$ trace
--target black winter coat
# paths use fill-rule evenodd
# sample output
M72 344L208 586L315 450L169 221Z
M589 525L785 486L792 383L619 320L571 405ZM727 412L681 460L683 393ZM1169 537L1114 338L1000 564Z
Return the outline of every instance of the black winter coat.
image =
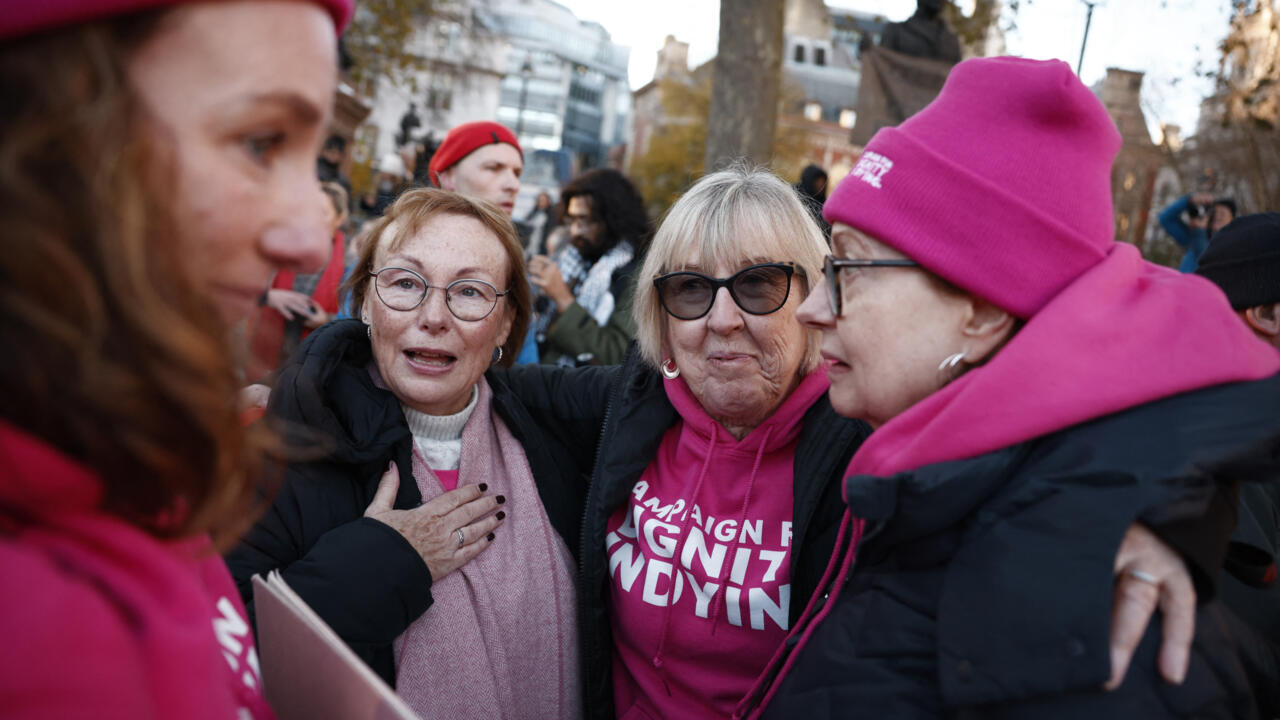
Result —
M332 443L332 449L321 459L288 466L284 483L267 512L226 559L250 616L254 617L251 577L278 568L286 581L381 677L394 686L394 665L391 643L432 604L430 573L418 553L397 531L378 521L362 517L390 460L398 463L400 482L394 508L410 509L422 503L412 472L412 437L396 397L375 386L367 370L373 356L362 322L344 319L312 332L291 361L282 368L270 402L269 415L285 421L300 434ZM543 504L553 526L571 550L576 549L588 465L578 465L578 455L531 417L497 372L486 375L493 392L492 406L525 451Z
M1180 687L1159 680L1156 664L1161 629L1158 620L1149 626L1121 688L1110 694L1099 689L1108 676L1113 559L1126 528L1135 520L1159 527L1200 515L1221 496L1219 483L1275 477L1280 453L1280 375L1262 381L1224 385L1167 398L972 459L936 464L882 479L857 475L844 481L850 507L868 521L853 570L828 615L799 654L763 717L1036 718L1254 717L1253 699L1217 603L1200 607L1189 675Z
M633 345L621 367L591 367L568 370L523 366L506 371L504 379L537 420L563 434L562 441L577 442L578 462L595 458L582 526L579 612L581 617L582 652L585 717L614 718L612 686L612 641L608 613L609 578L605 542L608 518L625 503L635 483L655 456L665 432L680 419L663 390L661 375L642 363ZM843 508L839 495L840 481L853 453L871 431L865 423L836 415L825 395L804 416L795 459L793 542L791 557L791 623L796 621L820 580L832 552Z

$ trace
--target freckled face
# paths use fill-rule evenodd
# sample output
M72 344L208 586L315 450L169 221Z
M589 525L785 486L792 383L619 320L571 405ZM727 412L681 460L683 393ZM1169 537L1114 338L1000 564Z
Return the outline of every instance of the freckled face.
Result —
M380 246L375 253L374 270L390 267L409 268L422 276L431 287L419 307L407 311L393 310L383 303L371 283L361 313L370 326L375 362L385 383L401 402L418 411L434 415L448 415L461 411L468 404L473 387L490 365L494 350L506 342L515 314L505 296L499 298L491 314L478 321L462 321L447 308L444 287L461 278L486 281L501 291L508 290L510 270L501 240L475 218L457 215L440 215L431 219L394 251Z
M793 277L788 298L782 308L768 315L755 315L745 312L734 302L727 289L719 289L709 314L695 320L681 320L666 316L665 345L693 394L708 413L727 428L754 428L770 416L800 381L800 370L806 350L806 333L794 317L802 295L799 277ZM682 267L720 278L726 278L746 266L778 259L756 259L759 243L748 240L744 244L744 258L738 263L710 268Z
M188 4L167 12L160 28L135 54L128 67L129 83L149 115L144 129L174 159L173 220L196 284L212 298L228 324L247 317L279 268L314 272L328 259L329 235L317 193L314 163L330 115L336 75L334 25L328 12L313 3L271 0Z

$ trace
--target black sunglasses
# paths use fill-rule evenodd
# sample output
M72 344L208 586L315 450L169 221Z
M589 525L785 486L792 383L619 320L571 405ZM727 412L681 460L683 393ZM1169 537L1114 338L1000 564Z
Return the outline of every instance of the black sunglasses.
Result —
M906 259L887 260L836 258L828 254L824 260L823 269L828 288L828 297L833 316L837 318L841 316L843 296L838 277L839 271L843 269L877 267L918 267L918 263L912 260Z
M727 288L733 301L745 312L755 315L767 315L780 309L788 299L792 275L798 270L793 262L755 264L747 267L726 278L714 278L704 274L691 271L681 271L664 274L653 280L662 307L672 316L681 320L695 320L704 316L710 311L720 288Z

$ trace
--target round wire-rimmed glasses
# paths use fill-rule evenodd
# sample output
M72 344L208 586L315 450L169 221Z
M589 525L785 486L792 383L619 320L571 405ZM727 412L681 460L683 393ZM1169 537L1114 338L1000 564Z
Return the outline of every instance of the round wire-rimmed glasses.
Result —
M823 270L828 288L828 297L833 316L839 318L842 314L843 295L838 276L840 270L848 268L893 267L918 267L918 263L908 259L863 259L837 258L831 255L827 255L824 260Z
M727 288L733 301L745 312L755 315L767 315L779 310L788 300L792 275L798 270L792 262L751 264L727 278L716 278L694 271L680 271L664 274L653 280L661 305L672 316L681 320L696 320L710 312L719 289Z
M410 311L416 309L425 299L430 289L444 289L446 306L454 316L463 321L481 321L492 312L499 299L511 291L500 291L490 283L479 279L458 279L445 286L432 286L418 273L410 269L397 267L386 267L368 274L374 279L375 291L381 302L391 309L399 311Z

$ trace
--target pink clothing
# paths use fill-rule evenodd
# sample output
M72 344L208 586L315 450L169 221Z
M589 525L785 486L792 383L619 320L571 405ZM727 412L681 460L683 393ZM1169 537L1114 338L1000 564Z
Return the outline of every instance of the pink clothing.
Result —
M618 718L723 718L731 712L786 635L790 614L790 562L794 456L804 414L829 388L825 371L820 369L809 374L767 421L738 442L705 412L682 379L664 381L666 393L682 419L665 434L656 455L634 487L630 501L611 518L606 542L611 580L610 613L614 637L614 690Z
M445 491L450 491L454 490L458 487L459 477L459 470L439 470L432 468L431 471L435 476Z
M505 495L505 519L495 532L495 540L469 563L432 583L433 604L394 642L397 693L424 718L481 717L550 720L582 717L577 625L575 570L570 551L550 523L538 493L523 448L491 408L492 392L484 378L478 382L476 405L462 432L462 452L455 483L488 485L487 495ZM425 503L444 493L443 480L415 450L413 474Z
M0 421L0 622L5 648L0 655L0 713L6 718L204 718L220 720L275 717L261 695L257 656L246 614L225 566L205 537L163 542L99 508L103 490L97 475L43 442Z
M1111 166L1122 139L1105 107L1064 62L1004 57L969 59L953 68L935 101L899 125L878 130L851 171L822 207L826 220L848 224L901 251L932 272L1022 318L1030 317L1083 273L1105 258L1114 242Z

